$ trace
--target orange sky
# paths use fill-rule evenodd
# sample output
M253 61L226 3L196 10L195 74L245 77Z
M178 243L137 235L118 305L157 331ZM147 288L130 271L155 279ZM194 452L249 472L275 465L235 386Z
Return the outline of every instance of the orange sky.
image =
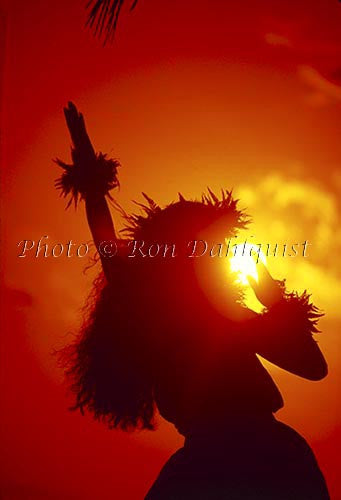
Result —
M328 359L330 374L324 381L312 384L270 366L271 372L282 391L286 405L277 416L292 425L310 441L326 475L334 500L341 498L336 458L339 447L340 413L337 398L340 394L340 270L341 234L340 228L341 150L341 5L335 0L270 1L188 0L141 0L133 13L121 17L115 44L105 48L84 29L84 2L63 0L51 2L11 0L3 3L1 36L6 48L2 86L2 213L2 262L6 294L2 309L5 327L1 341L1 427L4 452L1 458L1 478L6 499L91 498L100 488L100 497L132 499L141 498L168 456L182 442L173 429L163 422L158 432L133 435L111 432L67 410L68 403L51 350L65 342L65 333L78 325L80 308L94 274L82 275L85 259L18 257L17 241L48 236L48 244L70 240L81 243L90 239L82 207L77 211L64 212L65 204L54 191L53 182L60 172L51 160L54 156L69 159L69 143L61 107L71 98L85 114L95 147L120 158L122 165L118 201L129 211L142 190L163 204L175 199L180 190L187 196L198 196L208 185L214 189L232 188L255 219L249 232L261 241L282 243L308 240L311 244L307 259L269 259L269 269L279 278L286 276L289 288L312 291L314 302L326 311L319 342Z

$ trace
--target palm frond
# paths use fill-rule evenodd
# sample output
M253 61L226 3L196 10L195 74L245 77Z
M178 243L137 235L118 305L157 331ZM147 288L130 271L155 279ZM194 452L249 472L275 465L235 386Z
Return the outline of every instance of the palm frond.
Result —
M86 7L90 10L86 25L93 29L95 36L97 36L104 39L104 44L113 39L116 30L117 24L123 5L128 3L127 0L89 0ZM132 10L136 7L138 0L131 0L130 10Z

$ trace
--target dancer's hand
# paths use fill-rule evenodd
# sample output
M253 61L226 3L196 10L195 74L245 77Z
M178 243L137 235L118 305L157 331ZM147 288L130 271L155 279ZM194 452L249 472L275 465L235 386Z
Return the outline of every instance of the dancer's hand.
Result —
M257 298L263 305L269 308L278 302L283 298L283 290L280 285L279 282L272 278L271 274L263 263L259 262L257 265L258 275L258 282L252 277L248 275L248 280L251 286L254 291Z
M93 158L95 158L95 152L87 132L83 115L78 110L76 106L71 102L69 102L67 107L64 108L64 113L66 121L71 137L76 154L82 161L88 162Z

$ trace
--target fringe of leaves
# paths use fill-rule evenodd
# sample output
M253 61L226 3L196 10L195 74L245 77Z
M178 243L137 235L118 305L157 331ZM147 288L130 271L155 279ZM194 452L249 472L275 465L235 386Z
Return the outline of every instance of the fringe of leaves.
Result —
M72 149L72 154L73 164L67 164L57 158L55 162L64 170L61 176L55 182L55 187L61 191L60 195L65 198L70 196L66 209L73 203L77 207L78 202L85 198L86 194L95 194L107 196L111 199L110 190L120 185L117 176L117 170L120 165L119 160L108 158L107 155L100 152L96 154L95 161L88 166L78 161L76 152Z
M127 223L126 227L122 232L134 239L138 239L143 234L144 230L155 224L156 226L160 215L160 224L162 215L166 210L175 205L179 207L178 218L181 223L181 220L186 221L186 216L190 211L192 216L194 210L197 210L197 219L200 223L204 216L206 226L214 223L223 217L226 218L226 235L234 233L237 229L244 229L250 221L249 217L241 210L237 209L238 200L232 199L232 192L227 190L221 190L221 196L219 199L212 190L208 188L207 193L203 193L200 200L186 200L180 192L179 195L179 200L170 204L163 209L152 199L144 193L142 194L148 204L134 202L143 212L139 214L128 214L121 210L121 213Z
M310 301L310 295L305 290L301 295L296 292L285 292L282 300L273 306L269 310L263 313L269 316L274 317L277 322L280 323L289 321L296 325L296 331L298 326L300 331L304 334L309 335L320 332L317 327L318 319L325 314Z

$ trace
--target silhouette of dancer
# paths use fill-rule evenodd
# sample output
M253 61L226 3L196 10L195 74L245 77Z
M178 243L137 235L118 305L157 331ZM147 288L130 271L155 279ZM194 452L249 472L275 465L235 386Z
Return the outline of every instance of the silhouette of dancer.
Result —
M185 200L180 194L178 200L162 209L146 195L140 214L128 215L116 204L126 222L125 239L116 234L105 197L118 184L117 175L118 162L95 152L87 134L83 117L73 104L69 102L65 115L72 141L72 166L56 160L65 169L57 184L64 196L70 195L75 204L84 198L90 228L101 259L103 272L96 281L88 305L88 315L78 336L61 354L76 400L74 408L89 412L112 428L131 429L153 429L156 409L185 437L185 445L168 460L147 495L146 500L218 499L239 500L324 500L329 498L325 481L310 447L293 429L275 419L274 415L283 405L282 397L274 382L257 357L257 353L285 370L310 380L319 380L327 375L327 364L313 336L320 314L307 295L287 292L283 282L274 280L264 266L259 265L259 283L253 282L255 293L265 307L263 314L252 313L243 303L243 294L221 258L189 258L188 242L201 239L211 243L223 241L247 225L247 218L226 190L219 199L211 190L198 201ZM176 256L169 251L156 255L156 244L174 245ZM212 304L212 296L225 303L226 314L222 315ZM141 241L146 245L132 257L132 246ZM143 248L153 248L155 256L143 255ZM109 256L110 245L119 249L115 255Z

